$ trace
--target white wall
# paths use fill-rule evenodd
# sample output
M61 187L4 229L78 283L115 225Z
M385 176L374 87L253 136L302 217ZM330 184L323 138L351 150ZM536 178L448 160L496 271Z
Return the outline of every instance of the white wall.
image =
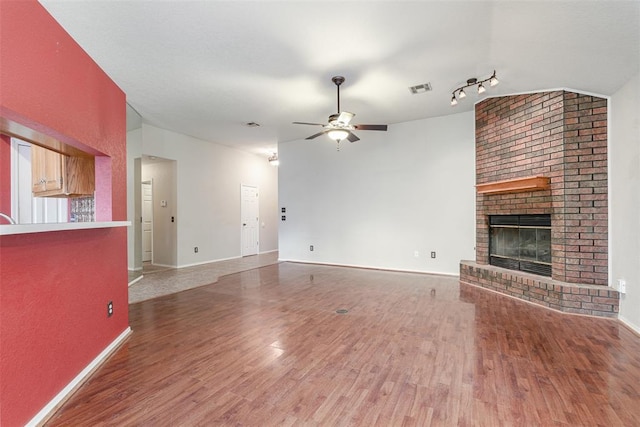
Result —
M140 181L140 159L142 155L142 129L138 128L127 132L127 218L133 224L127 228L128 256L128 270L138 270L142 269L141 245L141 229L139 219L139 214L135 213L140 211L140 192L133 184Z
M176 193L177 263L179 267L225 259L241 257L240 189L242 184L258 187L260 200L259 211L261 225L259 239L259 252L270 252L278 249L277 196L278 169L269 165L266 158L144 124L142 130L142 150L145 155L151 155L176 161L177 188ZM194 253L194 246L199 247L199 253Z
M279 144L280 171L279 182L280 207L286 207L286 221L280 221L280 259L414 271L458 274L460 259L475 259L475 149L473 112L391 125L388 132L362 131L356 132L362 140L356 143L343 142L338 153L335 144L326 137ZM430 251L436 251L436 259L430 259ZM314 244L314 252L308 249Z
M640 333L640 127L639 123L640 111L640 74L638 74L611 97L610 136L609 152L610 158L610 212L611 224L610 237L612 277L614 284L619 278L626 281L626 295L621 295L619 318Z

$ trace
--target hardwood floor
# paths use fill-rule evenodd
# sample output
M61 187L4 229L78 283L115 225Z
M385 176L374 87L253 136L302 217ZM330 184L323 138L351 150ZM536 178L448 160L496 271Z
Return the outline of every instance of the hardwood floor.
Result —
M562 314L474 287L460 284L456 278L325 266L283 263L222 277L218 283L131 305L130 310L131 337L49 422L50 426L140 425L157 426L242 425L246 426L333 425L427 426L432 425L491 426L579 425L640 426L640 338L617 321Z

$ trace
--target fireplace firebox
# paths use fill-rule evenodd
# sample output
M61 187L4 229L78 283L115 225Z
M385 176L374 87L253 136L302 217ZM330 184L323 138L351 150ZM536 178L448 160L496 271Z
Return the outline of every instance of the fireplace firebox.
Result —
M551 215L539 214L541 215L489 215L489 229L490 233L489 250L490 254L489 264L509 269L527 272L550 277L552 273L551 258Z

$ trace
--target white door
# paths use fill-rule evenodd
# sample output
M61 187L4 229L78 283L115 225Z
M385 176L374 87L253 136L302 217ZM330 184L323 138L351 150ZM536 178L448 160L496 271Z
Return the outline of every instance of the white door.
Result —
M254 255L258 253L259 218L258 211L258 189L255 187L242 185L241 190L241 221L242 227L241 234L242 256Z
M142 261L152 261L153 235L153 200L152 181L147 181L142 183L142 257Z

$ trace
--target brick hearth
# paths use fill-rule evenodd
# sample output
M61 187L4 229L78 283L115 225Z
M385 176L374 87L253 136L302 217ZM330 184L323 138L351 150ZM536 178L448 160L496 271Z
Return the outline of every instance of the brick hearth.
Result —
M490 265L480 265L472 261L462 261L460 267L461 281L489 289L563 312L606 317L617 317L619 302L619 293L611 288L598 285L574 284L554 280L550 278L506 269Z
M504 193L478 193L476 199L476 261L461 261L460 272L461 281L488 288L566 312L615 317L618 310L618 293L608 287L607 100L564 90L486 99L476 105L476 184L480 185L532 176L541 176L549 179L548 187L531 191L516 191ZM489 216L506 214L551 214L552 274L551 278L489 266Z

